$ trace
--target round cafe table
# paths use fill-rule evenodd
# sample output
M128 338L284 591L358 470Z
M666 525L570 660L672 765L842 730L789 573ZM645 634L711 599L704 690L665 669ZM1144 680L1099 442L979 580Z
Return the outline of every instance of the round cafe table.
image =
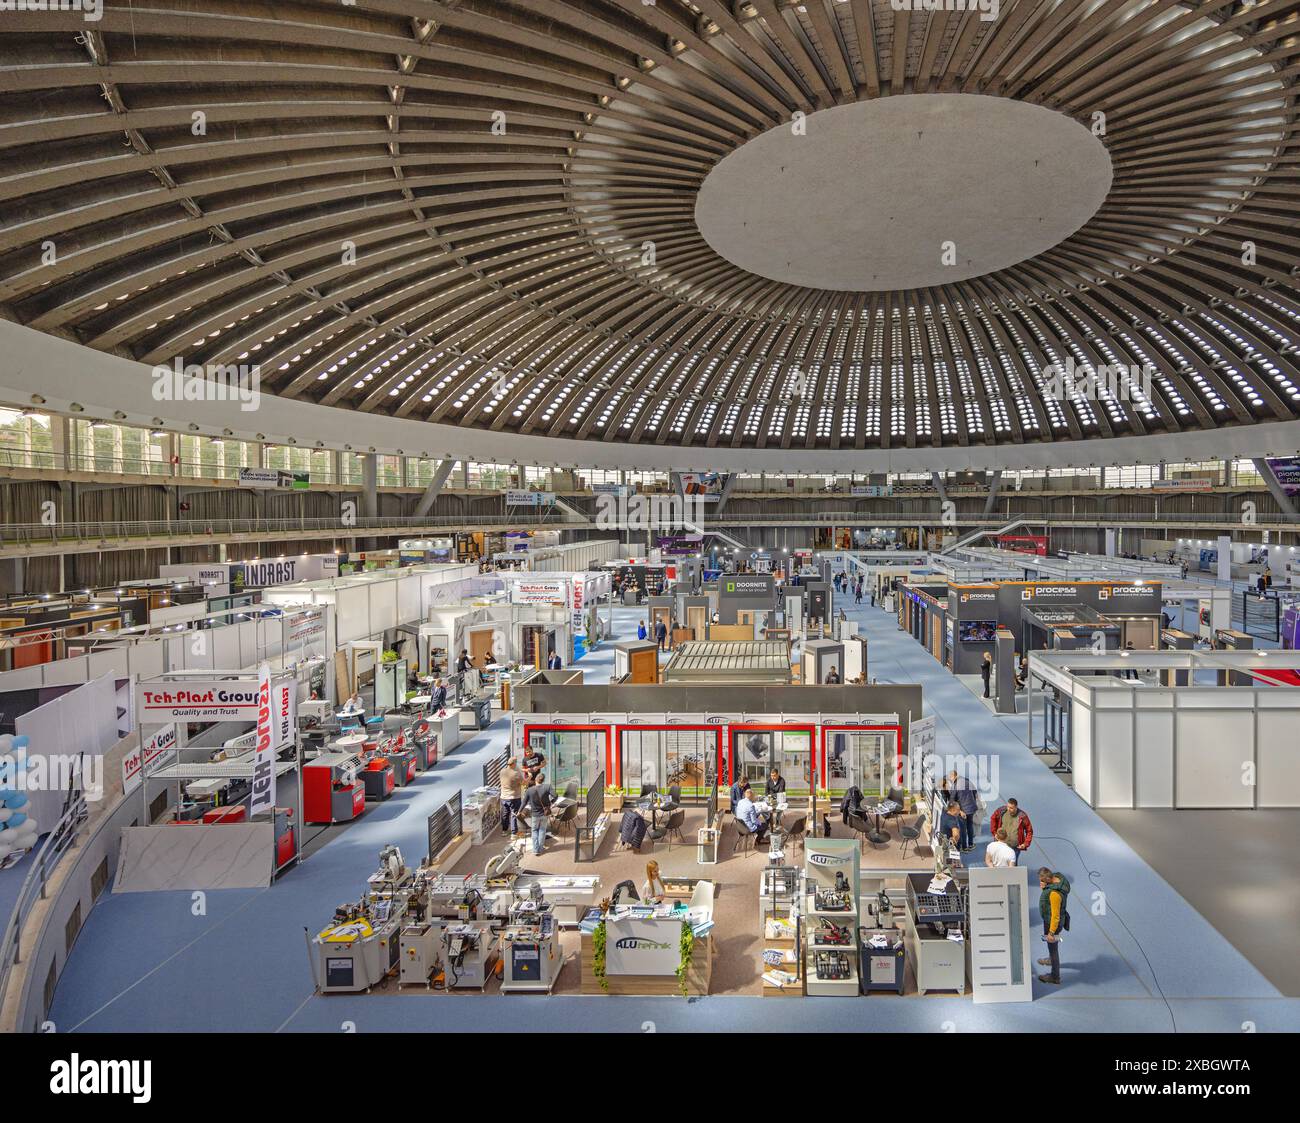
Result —
M334 741L331 747L339 751L348 752L358 750L367 740L367 736L361 733L342 736Z

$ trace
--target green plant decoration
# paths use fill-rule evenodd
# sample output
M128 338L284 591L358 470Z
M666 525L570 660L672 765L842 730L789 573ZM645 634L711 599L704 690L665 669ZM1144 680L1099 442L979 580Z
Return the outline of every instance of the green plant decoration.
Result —
M609 984L606 972L606 923L602 920L593 931L593 972L602 991L608 994Z
M694 936L690 923L683 921L681 925L681 933L679 943L680 959L676 971L680 993L686 998L689 994L687 978L693 958Z
M398 658L397 650L386 650L382 652L381 659L381 663L388 664L396 662Z

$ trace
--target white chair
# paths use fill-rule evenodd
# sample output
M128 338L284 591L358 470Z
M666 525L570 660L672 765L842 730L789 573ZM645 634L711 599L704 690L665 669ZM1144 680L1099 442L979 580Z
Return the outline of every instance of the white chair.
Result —
M706 914L708 919L712 919L714 906L714 885L712 881L703 880L697 883L688 906L688 911L692 912L697 909Z

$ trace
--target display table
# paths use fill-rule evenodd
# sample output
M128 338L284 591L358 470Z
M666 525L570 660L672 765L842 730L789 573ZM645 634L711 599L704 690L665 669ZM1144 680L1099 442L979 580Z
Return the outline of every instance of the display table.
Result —
M332 751L344 753L359 751L368 739L367 734L358 734L346 735L335 740L330 747Z
M622 918L606 920L606 978L609 989L603 990L594 972L594 936L586 931L582 932L580 993L587 995L681 995L681 987L676 972L680 959L681 919ZM708 995L710 986L713 950L712 933L694 938L691 963L686 975L687 996Z

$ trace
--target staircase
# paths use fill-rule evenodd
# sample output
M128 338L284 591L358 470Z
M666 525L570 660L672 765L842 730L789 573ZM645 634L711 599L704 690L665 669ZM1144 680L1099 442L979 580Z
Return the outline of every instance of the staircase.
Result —
M1040 523L1041 519L1018 518L1000 526L989 528L980 528L967 533L955 541L944 546L940 553L947 554L955 550L973 545L986 537L994 537L1011 533L1016 530L1034 523Z

